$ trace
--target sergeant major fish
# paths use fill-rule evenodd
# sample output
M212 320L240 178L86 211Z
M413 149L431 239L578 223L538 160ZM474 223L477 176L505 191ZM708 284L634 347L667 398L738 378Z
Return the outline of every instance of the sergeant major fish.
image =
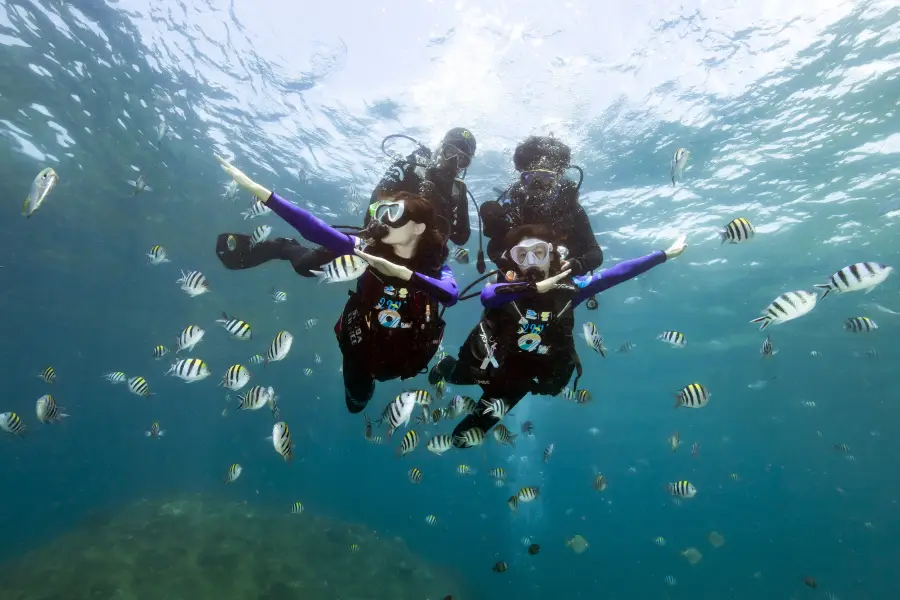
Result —
M40 207L58 183L59 177L54 169L48 167L41 170L33 181L29 192L23 205L22 213L26 218L30 218Z
M13 412L4 412L0 414L0 429L8 433L21 436L26 432L26 427L19 416Z
M318 277L319 283L338 283L354 280L361 276L368 269L368 264L361 258L353 254L340 256L323 266L321 271L315 270L309 271Z
M606 349L603 345L603 339L594 323L590 322L586 322L583 326L583 335L589 347L596 352L598 352L602 357L606 358Z
M181 277L176 281L184 292L191 297L195 297L203 294L209 292L209 285L204 275L198 271L188 271L190 272L181 271Z
M286 331L282 330L276 334L268 348L264 362L264 366L272 362L282 361L287 356L291 349L293 341L293 335Z
M149 431L145 431L145 437L157 438L165 435L165 430L161 430L160 425L158 421L154 421L151 426Z
M691 383L675 394L676 398L675 407L701 408L707 405L711 394L705 387L698 383Z
M252 339L252 332L249 324L239 319L232 317L230 317L223 311L221 318L216 320L216 323L222 324L222 327L231 335L233 339L243 341Z
M276 423L273 427L273 433L271 439L275 450L286 462L290 462L293 456L293 444L288 426L284 421Z
M860 262L845 267L834 273L826 284L815 284L816 288L824 289L823 300L830 292L844 293L856 291L863 291L867 294L880 284L885 281L892 271L892 267L883 264L871 262Z
M249 209L242 212L241 214L244 220L255 218L266 215L272 212L272 210L262 202L258 200L255 200Z
M167 253L164 247L160 245L154 245L146 255L148 264L154 266L171 262L167 257Z
M722 245L726 242L733 244L737 244L749 241L755 236L755 230L750 221L743 217L739 217L734 219L726 225L724 229L720 234Z
M179 360L172 364L166 375L173 375L190 384L207 378L211 373L205 362L197 358L188 358Z
M760 323L760 330L764 329L771 324L778 324L793 320L807 314L816 306L818 294L800 290L785 293L779 296L768 305L762 312L762 316L753 319L749 323Z
M205 334L205 330L195 325L187 326L176 339L176 354L182 351L190 351L202 340Z
M63 418L71 416L60 411L65 409L62 409L58 406L52 396L48 394L43 396L36 401L36 416L39 422L44 423L52 423L57 422Z
M257 245L267 240L272 231L272 227L268 225L262 225L255 228L252 233L250 239L250 245L251 249Z

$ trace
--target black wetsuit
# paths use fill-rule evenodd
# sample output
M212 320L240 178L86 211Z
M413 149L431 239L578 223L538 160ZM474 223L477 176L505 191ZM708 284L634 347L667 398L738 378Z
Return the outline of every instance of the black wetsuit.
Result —
M523 186L518 181L503 193L497 201L484 202L481 206L481 214L484 236L490 238L486 251L489 258L503 271L516 268L501 258L504 251L504 237L510 230L523 225L545 225L553 228L559 244L567 247L569 254L568 260L573 263L572 276L584 275L600 267L603 262L603 252L596 240L588 216L578 201L578 190L575 183L565 179L559 194L553 201L535 207L527 198Z
M370 269L359 281L356 291L352 292L334 328L343 357L343 376L347 409L354 414L363 410L373 395L376 381L412 378L424 372L440 345L445 325L439 314L440 302L449 302L452 295L441 287L432 286L426 290L417 284L417 280L405 281L387 276ZM452 281L452 272L447 266L436 270L416 272L442 282ZM390 261L412 268L410 262L395 256ZM455 294L455 281L452 285Z
M377 201L382 193L403 191L422 195L431 200L440 216L449 226L449 238L455 245L463 245L469 240L470 234L466 184L452 175L448 175L431 166L426 166L430 152L423 148L392 164L372 193L369 207ZM290 238L279 238L261 243L251 248L249 235L237 233L223 233L218 236L216 247L217 256L227 269L236 270L251 268L272 260L288 260L297 274L306 277L315 277L311 270L320 270L321 266L336 258L333 253L321 248L309 248ZM235 245L234 251L228 249L228 237L233 237ZM368 206L364 218L364 225L368 225L370 220Z
M459 351L458 358L445 357L432 371L428 379L433 383L441 379L456 385L481 385L483 400L503 399L509 411L529 393L554 396L562 392L579 364L573 338L574 308L571 302L573 293L561 291L534 295L524 300L485 310L482 319L469 335ZM484 414L485 403L480 401L476 410L461 421L454 430L454 444L458 445L456 437L475 426L486 432L490 431L499 420L490 414ZM547 350L545 354L535 350L528 345L536 338ZM520 323L526 314L529 318L526 326ZM497 366L490 361L488 354L492 354ZM486 344L491 350L486 352Z

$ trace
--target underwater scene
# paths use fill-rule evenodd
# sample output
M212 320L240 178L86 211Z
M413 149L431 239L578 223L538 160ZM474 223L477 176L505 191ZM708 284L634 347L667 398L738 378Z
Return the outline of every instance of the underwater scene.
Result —
M275 0L1 0L0 9L1 296L4 395L0 399L0 600L484 600L497 598L879 600L900 599L898 344L900 329L900 162L900 6L890 0L789 0L773 3L686 0L681 4L446 0L313 5Z

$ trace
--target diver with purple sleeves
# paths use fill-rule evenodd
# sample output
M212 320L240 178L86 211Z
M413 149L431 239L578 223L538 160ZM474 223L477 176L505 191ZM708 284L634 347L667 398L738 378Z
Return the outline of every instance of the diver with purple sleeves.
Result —
M440 344L445 324L439 313L439 304L450 307L458 301L458 290L451 268L445 264L448 254L433 203L421 196L401 191L386 194L370 208L378 227L367 227L368 239L362 240L334 229L309 212L265 188L217 155L222 167L238 185L250 192L309 241L333 253L346 265L358 257L368 264L364 273L359 277L356 290L352 292L334 329L343 357L343 373L346 403L349 411L355 413L362 411L373 395L376 381L411 378L425 371Z
M385 195L402 191L421 196L432 202L435 207L439 228L447 239L460 247L468 241L471 233L468 209L469 193L464 178L477 150L475 136L465 127L454 127L447 132L434 152L413 138L403 134L392 134L382 140L382 151L390 157L384 145L393 138L402 138L416 143L416 149L406 157L395 158L373 191L364 216L363 230L372 224L372 207ZM273 260L288 260L296 273L304 277L314 277L316 269L337 257L326 248L309 248L290 238L279 238L254 244L249 234L225 232L216 237L216 255L228 270L240 270L253 268Z
M562 270L566 249L554 245L555 235L550 228L540 225L525 225L510 231L503 239L503 257L516 267L505 275L507 282L489 284L481 291L481 300L485 310L481 319L460 348L458 358L445 357L430 371L429 380L432 385L442 380L457 385L481 385L483 394L476 410L461 421L454 430L454 445L461 448L473 445L528 393L555 396L562 392L576 369L575 389L582 372L572 333L575 325L574 308L592 296L633 278L683 253L686 247L684 237L679 238L669 249L626 261L606 270L568 280L571 269ZM480 432L466 434L477 427Z

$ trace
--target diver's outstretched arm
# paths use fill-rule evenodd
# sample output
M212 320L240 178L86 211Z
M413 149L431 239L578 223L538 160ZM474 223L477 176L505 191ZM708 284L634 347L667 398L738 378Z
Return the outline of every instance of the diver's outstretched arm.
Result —
M633 278L665 262L682 254L686 248L685 237L681 236L667 251L657 251L645 256L620 263L610 269L606 269L588 277L574 278L573 280L578 290L573 301L573 306L577 306L592 296Z

